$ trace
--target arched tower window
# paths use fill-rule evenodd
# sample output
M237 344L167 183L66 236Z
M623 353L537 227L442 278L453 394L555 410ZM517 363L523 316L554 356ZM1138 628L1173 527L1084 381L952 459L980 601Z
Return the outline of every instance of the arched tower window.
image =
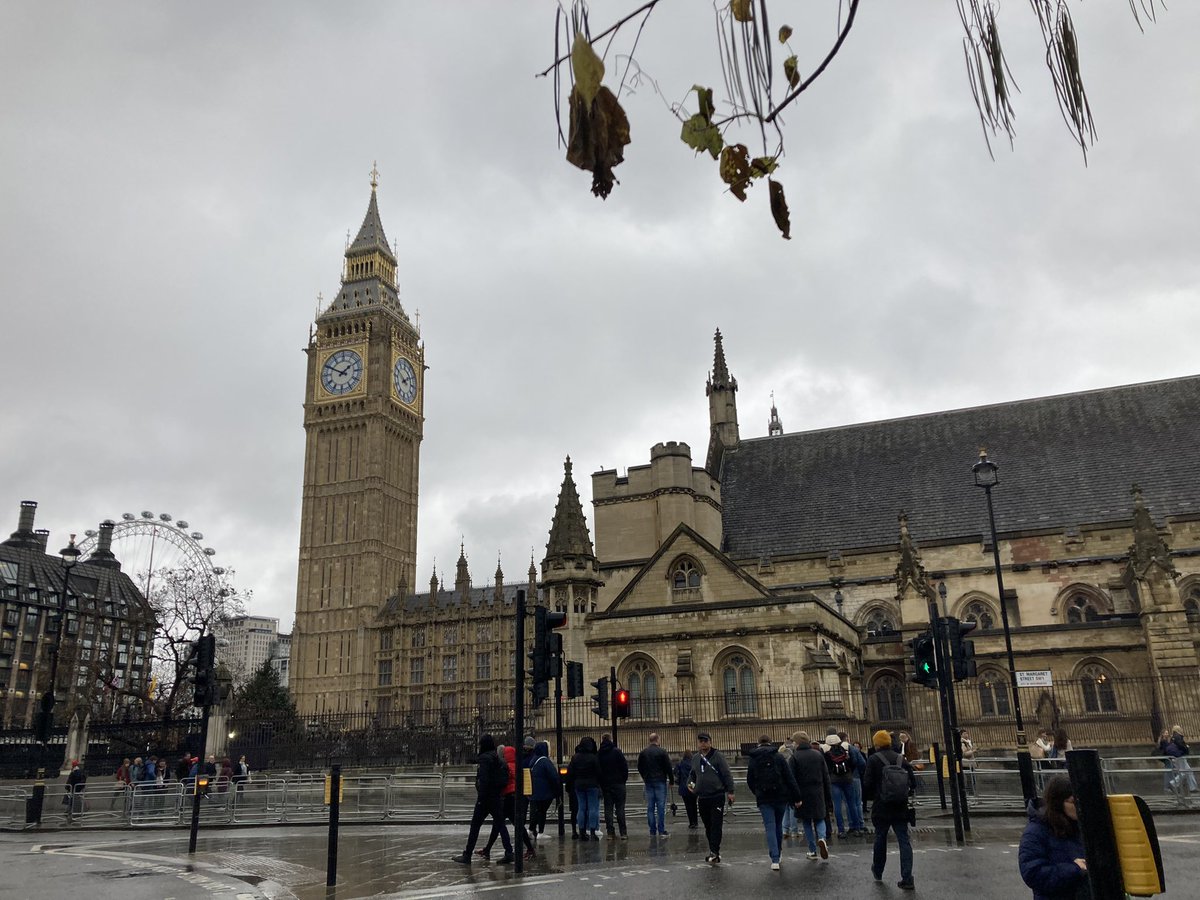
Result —
M1194 583L1184 592L1184 608L1188 623L1193 627L1200 627L1200 583Z
M685 557L678 560L671 570L670 581L673 599L698 599L702 581L703 573L693 560Z
M959 617L963 622L975 622L981 630L986 630L994 628L996 624L996 617L991 605L981 600L974 600L966 605Z
M1011 713L1009 677L998 670L991 669L981 672L978 677L977 687L979 696L981 715L986 717L993 716L1008 717Z
M640 658L631 665L625 678L630 696L630 713L632 718L655 718L659 716L659 680L656 669L649 661Z
M906 718L906 707L904 687L898 678L891 675L886 675L879 678L875 683L874 694L876 709L876 719L881 722L892 722L901 721Z
M1119 711L1115 687L1112 674L1106 667L1098 663L1092 663L1081 667L1078 674L1085 710L1090 713L1115 713Z
M1076 594L1071 596L1067 603L1065 613L1067 623L1080 623L1094 621L1100 618L1100 613L1093 599L1083 594Z
M721 669L722 687L726 715L749 715L757 712L757 697L754 668L749 658L741 653L735 653L726 659Z

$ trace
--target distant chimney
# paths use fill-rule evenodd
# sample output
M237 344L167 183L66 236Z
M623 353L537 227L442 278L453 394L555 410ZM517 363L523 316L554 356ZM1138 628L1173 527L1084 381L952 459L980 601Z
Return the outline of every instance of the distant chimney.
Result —
M37 505L36 501L21 501L18 528L4 544L8 546L32 549L40 547L44 550L44 544L39 544L39 538L35 535L33 527Z
M111 520L104 520L99 527L96 549L92 552L87 561L91 564L119 570L121 566L111 549L112 537L115 522Z
M46 529L36 529L34 534L41 552L45 553L47 551L49 534L51 533Z

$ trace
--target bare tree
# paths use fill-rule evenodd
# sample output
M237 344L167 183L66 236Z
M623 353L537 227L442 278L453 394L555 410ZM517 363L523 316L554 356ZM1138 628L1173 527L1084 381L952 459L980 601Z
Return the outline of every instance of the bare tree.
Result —
M682 124L680 139L698 153L707 152L719 163L719 176L741 202L755 181L766 177L771 212L783 238L790 238L790 219L782 184L774 176L784 154L784 135L779 116L826 72L850 35L861 0L827 0L825 8L832 22L830 44L805 61L791 48L792 26L772 27L767 0L714 0L713 5L724 93L714 101L714 89L696 83L678 102L667 102L671 112ZM643 83L662 96L657 84L645 74L635 57L638 40L661 0L648 0L601 31L591 32L587 0L572 0L569 9L561 2L556 12L554 60L539 76L553 75L555 109L560 145L565 144L567 161L593 173L592 192L606 199L617 181L612 170L623 161L625 147L631 143L629 121L617 98ZM1000 7L994 0L957 0L957 10L964 29L963 48L970 87L979 113L989 154L992 137L1004 133L1011 143L1015 135L1013 93L1017 89L1004 54L998 22ZM1095 138L1095 130L1081 72L1079 46L1068 0L1028 0L1046 48L1046 61L1063 120L1085 157ZM1127 0L1137 26L1156 18L1159 0ZM603 41L604 58L612 50L621 70L614 90L605 85L606 63L593 47ZM775 1L772 10L786 5L788 15L797 16L814 6L812 0ZM745 143L730 141L730 131L747 127L759 152L756 156ZM614 50L622 30L633 35L626 45ZM563 108L567 110L568 132L563 134ZM694 94L694 113L684 106Z

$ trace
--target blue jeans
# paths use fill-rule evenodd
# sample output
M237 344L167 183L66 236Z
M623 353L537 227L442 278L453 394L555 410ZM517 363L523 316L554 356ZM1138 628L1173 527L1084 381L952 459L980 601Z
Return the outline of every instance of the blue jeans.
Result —
M787 804L785 810L782 826L784 834L798 833L798 827L796 818L795 809L791 804Z
M667 784L663 782L649 782L644 785L644 794L647 806L647 819L650 835L661 834L666 834L665 820Z
M770 859L774 863L780 862L780 849L782 841L783 821L786 811L790 806L785 803L759 803L758 808L762 816Z
M817 853L817 838L823 839L827 836L825 819L815 820L804 818L802 821L804 833L808 844L810 853Z
M873 852L872 874L878 877L882 876L886 864L888 833L889 829L895 832L900 854L900 863L901 881L911 881L913 876L913 853L906 820L886 822L875 820L875 836Z
M860 778L856 774L850 787L850 828L859 831L865 830L863 799L862 794L862 786Z
M600 791L599 787L576 790L578 807L577 820L577 826L581 832L590 831L594 832L599 828L600 806Z

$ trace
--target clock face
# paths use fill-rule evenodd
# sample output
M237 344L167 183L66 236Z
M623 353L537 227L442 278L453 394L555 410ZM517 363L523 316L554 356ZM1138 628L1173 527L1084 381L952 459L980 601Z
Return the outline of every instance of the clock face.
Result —
M410 405L415 401L417 394L417 383L416 374L412 365L405 357L398 357L395 363L393 374L393 383L397 396L406 404Z
M334 353L325 360L321 372L321 384L328 393L336 395L345 394L357 387L362 377L363 363L361 355L354 350L344 349Z

